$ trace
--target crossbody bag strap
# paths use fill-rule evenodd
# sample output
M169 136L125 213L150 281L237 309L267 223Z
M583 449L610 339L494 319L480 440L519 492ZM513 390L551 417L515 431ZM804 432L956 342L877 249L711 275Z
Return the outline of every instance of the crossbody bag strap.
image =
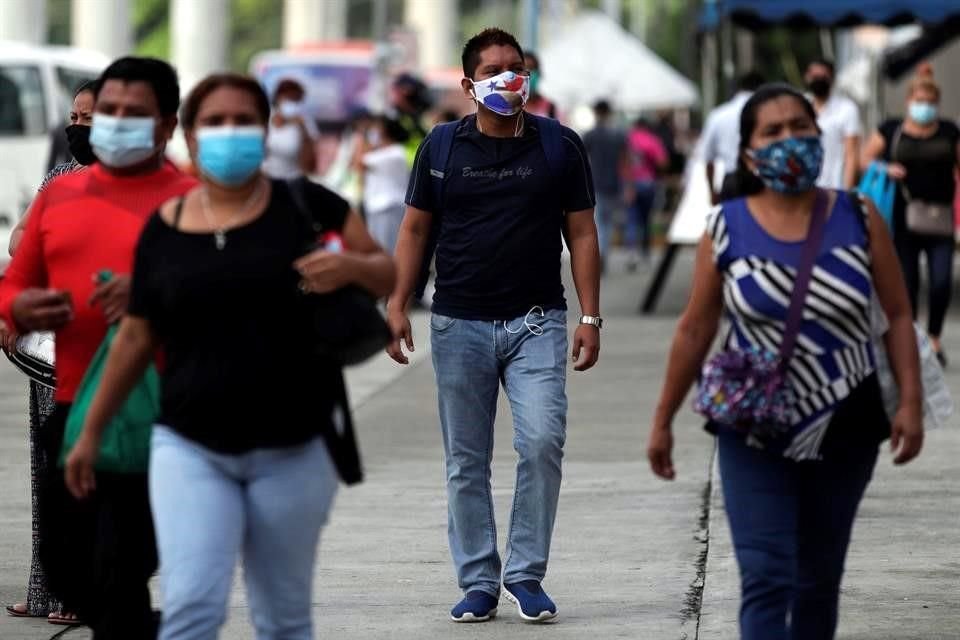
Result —
M785 369L794 350L802 320L806 297L814 268L824 235L829 199L826 191L818 188L810 221L807 237L803 245L785 325L783 339L780 350L781 368Z
M897 162L897 152L899 151L902 138L904 125L902 123L896 130L891 141L891 148L890 159L891 163ZM905 180L899 180L899 184L905 199L908 202L912 200L912 197L906 184Z

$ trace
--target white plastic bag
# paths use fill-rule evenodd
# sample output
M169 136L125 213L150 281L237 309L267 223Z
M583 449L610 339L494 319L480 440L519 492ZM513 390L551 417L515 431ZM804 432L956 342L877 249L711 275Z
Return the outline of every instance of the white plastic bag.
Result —
M924 428L930 429L946 425L954 410L954 404L942 368L937 359L932 343L924 330L919 326L914 324L919 353L923 396ZM889 328L889 323L875 294L871 304L871 324L876 360L878 381L880 385L886 412L891 419L895 415L899 401L899 390L887 354L884 337Z

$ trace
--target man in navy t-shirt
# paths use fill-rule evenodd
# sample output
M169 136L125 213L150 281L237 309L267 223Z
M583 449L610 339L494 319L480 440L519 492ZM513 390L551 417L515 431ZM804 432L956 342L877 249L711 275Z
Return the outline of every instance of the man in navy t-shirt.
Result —
M431 337L447 472L450 548L464 598L450 612L455 621L483 621L495 616L501 587L525 620L540 621L555 617L556 606L542 589L559 495L567 405L565 390L567 350L566 305L561 278L562 235L565 231L572 258L572 270L583 316L573 338L574 370L585 371L597 362L599 351L599 250L593 215L594 189L586 153L577 133L523 112L530 81L516 38L499 29L487 29L467 42L463 52L464 92L478 103L477 114L464 119L457 128L446 163L435 167L440 135L433 131L418 151L406 199L407 207L396 247L398 284L388 303L388 320L397 339L387 350L398 363L408 364L401 345L414 349L407 308L427 250L432 224L439 222ZM519 455L514 503L503 566L498 552L489 477L497 399L501 382L512 406L515 429L514 445ZM557 138L552 148L544 136L549 128ZM546 157L548 146L563 158Z

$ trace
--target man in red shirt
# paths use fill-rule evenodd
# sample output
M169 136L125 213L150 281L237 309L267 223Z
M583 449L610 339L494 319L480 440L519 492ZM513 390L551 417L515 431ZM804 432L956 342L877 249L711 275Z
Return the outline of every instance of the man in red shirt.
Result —
M46 454L52 462L58 458L67 414L79 384L110 323L118 321L126 309L135 246L145 221L162 203L193 188L195 180L181 173L164 159L165 146L176 128L180 94L176 73L167 63L152 59L126 57L109 65L95 85L96 103L90 140L98 161L87 171L59 176L36 199L21 242L0 286L0 316L20 333L50 329L56 332L56 409L44 427ZM147 585L157 563L145 474L97 474L98 490L92 499L77 503L65 490L62 471L53 463L38 513L42 532L41 557L53 593L63 600L64 610L75 611L93 628L95 640L154 638L157 633ZM106 269L115 275L108 284L96 285L96 275Z

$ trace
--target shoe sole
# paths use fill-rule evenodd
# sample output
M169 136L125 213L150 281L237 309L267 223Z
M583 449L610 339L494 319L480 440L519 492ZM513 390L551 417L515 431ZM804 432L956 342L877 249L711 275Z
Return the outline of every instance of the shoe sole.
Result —
M523 620L536 623L549 621L557 617L557 612L542 611L538 616L534 617L529 616L524 613L518 599L514 596L505 588L503 591L504 596L511 602L517 605L518 613Z
M455 617L451 615L451 620L458 623L475 623L488 621L497 616L497 608L493 608L486 616L475 616L472 612L467 612L459 618Z

